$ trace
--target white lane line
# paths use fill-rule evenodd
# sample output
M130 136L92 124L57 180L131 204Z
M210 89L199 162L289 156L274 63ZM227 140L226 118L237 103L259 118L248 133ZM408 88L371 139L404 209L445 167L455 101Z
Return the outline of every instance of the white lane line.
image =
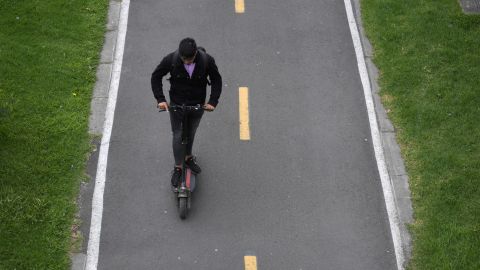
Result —
M105 186L107 164L110 141L119 84L122 66L125 40L126 35L130 0L123 0L121 4L121 8L115 52L115 54L110 85L108 102L106 110L104 126L97 168L95 187L92 202L92 212L89 239L87 253L86 270L96 270L98 264L100 239L103 208L103 198Z
M363 87L369 120L374 149L377 165L381 180L390 226L396 256L397 268L400 269L404 269L404 257L401 240L401 236L399 226L399 220L392 189L392 185L385 161L382 144L375 111L372 92L370 83L359 33L350 0L344 0L348 21L357 59L359 72Z

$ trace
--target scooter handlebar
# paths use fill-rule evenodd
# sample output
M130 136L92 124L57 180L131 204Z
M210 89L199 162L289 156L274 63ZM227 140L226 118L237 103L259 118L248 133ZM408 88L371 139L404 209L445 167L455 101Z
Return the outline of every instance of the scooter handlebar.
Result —
M202 106L199 104L195 105L171 105L167 108L169 109L160 109L159 112L170 111L170 110L174 111L178 110L187 111L199 111L204 110L203 106Z

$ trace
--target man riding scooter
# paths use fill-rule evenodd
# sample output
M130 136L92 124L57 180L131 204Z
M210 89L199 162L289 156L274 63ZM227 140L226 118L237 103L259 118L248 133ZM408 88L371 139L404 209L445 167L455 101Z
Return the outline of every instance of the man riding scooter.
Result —
M161 110L168 110L169 106L163 93L163 89L162 78L170 72L170 89L169 93L170 101L170 105L175 105L179 106L183 105L190 106L201 105L205 111L213 111L217 105L222 89L222 79L215 62L214 58L201 49L197 47L195 40L191 38L185 38L180 42L178 50L167 55L163 59L152 74L151 82L153 94L157 101L157 107ZM181 181L183 159L185 159L185 164L197 175L201 170L192 151L195 133L203 114L203 110L187 112L170 110L170 118L173 137L172 143L175 162L174 169L172 173L171 184L175 189ZM189 138L186 147L182 145L182 121L184 113L189 113L187 122L189 133L185 135ZM211 93L208 102L206 102L206 91L207 85L211 83Z

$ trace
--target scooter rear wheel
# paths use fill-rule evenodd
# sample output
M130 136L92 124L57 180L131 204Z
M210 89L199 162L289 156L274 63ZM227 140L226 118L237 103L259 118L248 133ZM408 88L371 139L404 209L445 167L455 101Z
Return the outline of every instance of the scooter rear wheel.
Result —
M187 215L188 210L187 205L187 198L183 197L179 198L179 215L181 219L185 219Z

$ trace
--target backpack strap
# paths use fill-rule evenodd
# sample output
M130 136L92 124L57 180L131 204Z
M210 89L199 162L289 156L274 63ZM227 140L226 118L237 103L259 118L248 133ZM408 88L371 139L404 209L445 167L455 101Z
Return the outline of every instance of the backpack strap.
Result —
M211 85L211 83L209 79L207 78L207 74L208 62L208 58L206 52L206 50L202 47L198 47L197 53L199 54L201 58L203 63L204 63L203 68L204 68L203 73L205 76L208 85Z
M179 52L177 49L173 54L171 64L171 70L170 70L172 73L176 65L176 63L179 57Z

